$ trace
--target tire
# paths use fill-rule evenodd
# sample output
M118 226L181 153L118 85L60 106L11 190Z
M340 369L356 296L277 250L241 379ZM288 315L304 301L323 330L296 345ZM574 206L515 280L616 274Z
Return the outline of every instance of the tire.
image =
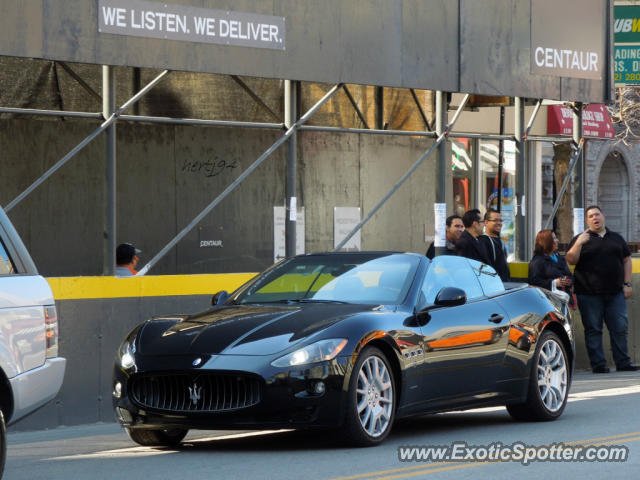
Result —
M187 429L168 429L164 430L136 428L134 429L125 427L126 432L133 441L143 446L174 446L179 444L186 435L188 431Z
M374 347L367 347L362 352L355 363L349 383L345 430L345 438L350 445L360 447L377 445L385 439L391 430L394 421L397 399L393 371L384 354L378 349Z
M7 448L6 439L6 427L4 417L2 410L0 410L0 478L2 477L4 469L6 458L6 452Z
M568 358L563 344L558 335L550 331L544 331L540 337L532 361L527 398L525 403L507 406L508 413L515 419L529 421L548 421L557 419L562 413L566 405L569 391L570 377L570 370Z

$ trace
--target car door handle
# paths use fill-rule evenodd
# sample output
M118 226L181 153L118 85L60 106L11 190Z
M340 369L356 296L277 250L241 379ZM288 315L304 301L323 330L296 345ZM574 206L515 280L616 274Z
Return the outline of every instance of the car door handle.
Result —
M504 316L499 314L493 314L489 317L489 321L498 324L496 323L500 323L503 320Z

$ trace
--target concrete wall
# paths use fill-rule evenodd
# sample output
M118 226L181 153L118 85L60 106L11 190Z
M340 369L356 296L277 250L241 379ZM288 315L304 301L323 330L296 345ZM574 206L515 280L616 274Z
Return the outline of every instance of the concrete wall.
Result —
M280 131L233 128L122 124L117 125L117 242L130 241L143 250L142 263L149 260L213 200L281 135ZM298 146L298 206L306 206L307 251L333 249L333 206L360 206L363 217L432 144L432 139L314 132L300 132ZM97 138L8 213L41 271L45 276L100 275L103 267L102 257L105 207L104 137ZM278 149L152 269L151 274L210 273L261 271L273 262L273 206L284 204L285 148ZM6 205L98 126L93 121L0 120L0 142L3 146L3 174L0 178L0 204ZM435 155L428 159L363 229L362 249L426 250L425 229L433 236L433 208L435 180ZM222 240L222 247L200 247L200 239Z

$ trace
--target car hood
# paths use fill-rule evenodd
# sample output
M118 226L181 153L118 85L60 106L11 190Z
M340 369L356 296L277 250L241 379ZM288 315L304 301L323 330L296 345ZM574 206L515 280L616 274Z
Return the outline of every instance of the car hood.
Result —
M296 344L313 334L355 314L380 308L375 306L340 304L313 304L278 306L264 305L243 305L218 307L200 314L188 316L159 317L145 323L138 335L137 352L142 355L181 355L185 354L234 355L267 355L279 352Z

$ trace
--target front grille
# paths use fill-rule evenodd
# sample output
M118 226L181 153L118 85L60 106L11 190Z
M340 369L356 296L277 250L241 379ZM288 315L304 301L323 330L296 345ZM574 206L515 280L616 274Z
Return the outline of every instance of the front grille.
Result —
M198 375L178 374L138 376L132 379L130 390L133 401L145 408L177 412L221 412L250 407L260 402L261 396L260 383L258 379L250 376L227 374L202 374Z

